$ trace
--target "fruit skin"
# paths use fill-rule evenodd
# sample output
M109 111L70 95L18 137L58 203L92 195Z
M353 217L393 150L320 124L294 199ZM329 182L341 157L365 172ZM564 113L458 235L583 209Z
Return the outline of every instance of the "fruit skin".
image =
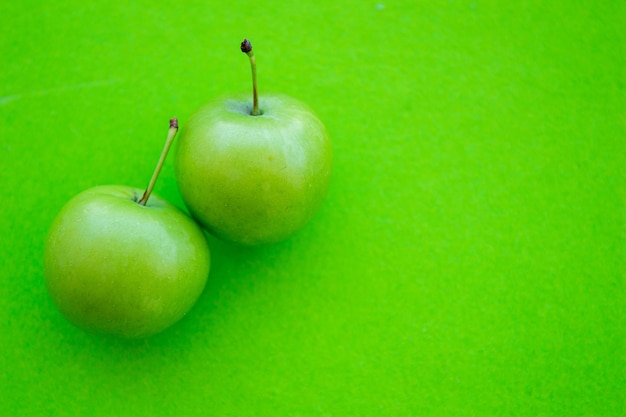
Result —
M332 146L325 127L309 107L294 98L282 95L266 95L259 98L261 115L251 116L252 106L247 96L217 99L198 110L183 126L178 140L174 163L177 182L184 201L191 214L210 232L224 239L248 245L277 242L286 238L306 224L319 208L329 188L332 166Z
M193 220L173 205L153 194L145 207L135 202L141 197L143 190L122 186L99 186L80 193L66 204L53 222L46 241L44 252L44 273L47 289L55 304L69 321L86 330L129 338L146 337L162 331L182 318L193 306L204 289L210 269L210 254L205 235Z

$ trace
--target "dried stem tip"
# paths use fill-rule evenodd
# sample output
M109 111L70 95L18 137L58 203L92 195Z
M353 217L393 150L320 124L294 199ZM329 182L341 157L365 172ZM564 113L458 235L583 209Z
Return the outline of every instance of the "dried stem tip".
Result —
M170 128L174 128L178 129L178 119L176 118L171 118L169 122L169 126Z
M245 38L241 44L241 51L244 53L249 54L252 50L252 46L249 40Z

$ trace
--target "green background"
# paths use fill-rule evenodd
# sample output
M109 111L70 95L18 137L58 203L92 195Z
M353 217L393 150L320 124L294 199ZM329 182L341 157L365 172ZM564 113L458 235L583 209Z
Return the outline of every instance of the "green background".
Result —
M234 2L128 0L108 2L2 2L0 36L0 185L2 192L0 226L0 415L89 416L623 416L625 395L626 145L626 3L622 1L487 2L483 1L366 1ZM182 124L196 108L215 96L249 90L249 64L238 48L243 36L251 38L258 59L260 91L285 92L310 104L325 123L335 143L335 167L331 190L320 212L306 228L284 243L251 250L210 239L214 263L207 288L192 311L173 328L151 339L129 342L87 334L66 322L47 296L42 277L42 247L48 227L65 202L84 189L110 182L145 187L161 150L169 117L178 116ZM182 208L169 157L155 191Z

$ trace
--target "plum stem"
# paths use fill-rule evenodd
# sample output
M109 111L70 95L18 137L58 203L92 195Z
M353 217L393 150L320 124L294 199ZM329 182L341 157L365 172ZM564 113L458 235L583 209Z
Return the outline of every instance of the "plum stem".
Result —
M244 40L241 44L241 51L245 53L249 57L251 68L252 75L253 93L253 107L251 115L255 116L259 115L258 94L257 80L256 61L252 47L251 43L248 39L244 39Z
M138 202L139 205L145 206L151 194L159 174L161 170L167 155L175 137L177 133L178 129L178 118L172 118L169 122L169 129L167 138L159 160L155 169L152 176L148 186L140 200Z

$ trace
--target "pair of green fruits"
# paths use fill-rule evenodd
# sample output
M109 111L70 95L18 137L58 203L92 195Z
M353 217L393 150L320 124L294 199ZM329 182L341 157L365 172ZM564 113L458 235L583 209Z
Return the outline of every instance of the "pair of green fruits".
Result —
M331 144L324 125L306 105L290 97L279 95L265 95L259 107L256 78L256 63L249 41L245 40L240 47L250 58L253 77L253 103L242 97L216 100L199 109L182 128L175 152L175 176L184 202L193 219L170 203L151 192L178 129L178 120L172 118L166 144L146 191L124 186L99 186L80 193L66 204L53 222L46 241L44 255L44 276L49 294L63 315L71 322L85 330L131 338L145 337L161 332L181 319L193 306L204 289L210 271L210 252L203 228L222 239L246 245L255 245L275 242L285 239L307 223L320 206L328 188L332 162Z

